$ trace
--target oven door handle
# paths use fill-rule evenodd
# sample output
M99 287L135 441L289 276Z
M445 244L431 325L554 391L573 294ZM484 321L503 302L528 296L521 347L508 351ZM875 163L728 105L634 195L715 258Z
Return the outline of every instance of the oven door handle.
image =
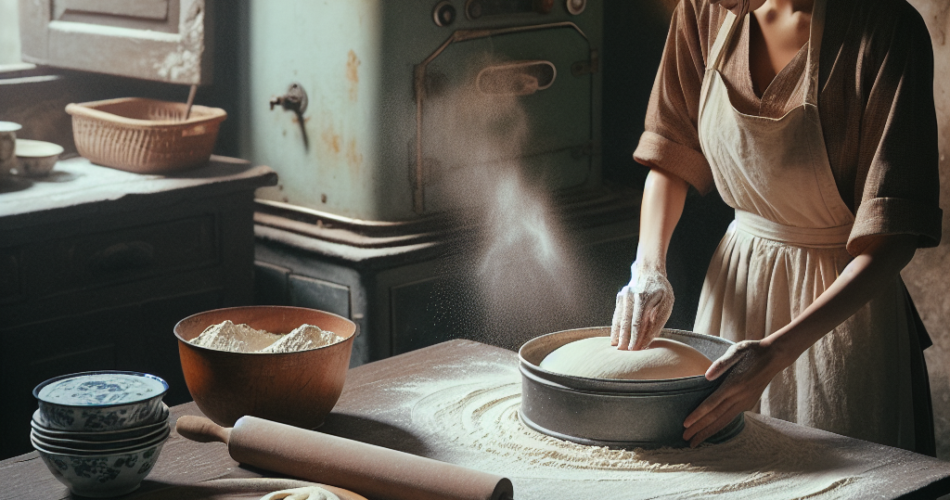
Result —
M480 70L475 79L476 90L487 94L524 96L529 95L548 88L554 83L557 75L556 67L551 61L537 60L519 61L490 65Z

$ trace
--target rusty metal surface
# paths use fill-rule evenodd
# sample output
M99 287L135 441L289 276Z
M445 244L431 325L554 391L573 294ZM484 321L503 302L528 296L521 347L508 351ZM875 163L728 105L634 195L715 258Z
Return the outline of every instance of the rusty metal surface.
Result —
M601 49L602 2L590 2L583 14L571 15L561 1L553 2L548 13L530 12L470 19L462 15L462 2L454 2L455 21L441 26L432 16L437 0L393 2L366 0L318 2L287 0L276 2L258 0L247 2L239 29L249 64L236 75L242 82L236 118L242 139L239 155L257 163L271 165L280 175L280 187L260 190L261 198L368 220L406 221L449 208L446 181L436 179L452 170L445 161L439 169L431 145L422 159L417 128L417 73L448 75L453 83L464 82L458 72L478 63L483 55L506 60L551 60L563 76L550 88L521 101L532 110L535 138L531 155L522 155L556 190L600 183L600 99L602 72L572 76L571 65L591 59L591 51ZM306 88L309 104L305 112L290 112L268 106L272 98L285 92L292 82ZM424 71L414 69L449 40L449 48ZM425 214L413 209L416 197L421 201L425 190ZM434 108L431 91L425 102L428 111ZM478 169L474 161L465 165Z

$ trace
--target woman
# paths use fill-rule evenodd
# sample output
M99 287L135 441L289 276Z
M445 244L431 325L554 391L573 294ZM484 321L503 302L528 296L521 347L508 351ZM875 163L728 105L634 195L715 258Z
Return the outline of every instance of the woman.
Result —
M714 187L737 213L714 255L705 279L694 330L727 338L738 343L711 366L706 375L711 380L726 374L723 384L684 421L684 438L696 447L746 409L853 437L934 454L933 425L922 348L930 345L898 274L919 248L938 244L941 230L936 122L932 90L933 66L931 42L921 16L902 0L685 0L677 7L648 109L646 130L633 157L651 168L644 188L639 246L630 284L618 294L611 339L621 349L641 349L655 337L669 316L674 294L665 275L666 251L690 185L704 194Z

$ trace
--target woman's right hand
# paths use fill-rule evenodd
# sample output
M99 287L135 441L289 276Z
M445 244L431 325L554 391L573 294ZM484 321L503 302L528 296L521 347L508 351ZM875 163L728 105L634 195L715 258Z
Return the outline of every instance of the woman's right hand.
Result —
M632 267L632 279L617 295L616 305L611 328L611 344L622 350L639 350L645 348L653 339L657 337L669 318L674 302L674 295L672 287L662 270L640 265L635 261Z
M616 306L612 322L611 336L612 344L623 350L641 350L657 337L671 314L674 299L672 287L667 279L665 266L667 250L673 232L683 211L689 184L675 175L654 168L648 175L645 183L640 213L640 230L635 261L631 267L631 281L617 295Z

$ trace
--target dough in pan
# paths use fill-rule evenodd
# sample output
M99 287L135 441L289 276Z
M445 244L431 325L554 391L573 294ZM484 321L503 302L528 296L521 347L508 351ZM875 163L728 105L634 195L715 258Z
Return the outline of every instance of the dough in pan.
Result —
M540 367L551 372L591 378L649 380L670 379L700 375L704 374L711 364L710 360L697 350L685 344L671 339L657 338L645 349L638 351L618 350L616 346L611 346L609 337L591 337L566 344L554 350L542 360Z

